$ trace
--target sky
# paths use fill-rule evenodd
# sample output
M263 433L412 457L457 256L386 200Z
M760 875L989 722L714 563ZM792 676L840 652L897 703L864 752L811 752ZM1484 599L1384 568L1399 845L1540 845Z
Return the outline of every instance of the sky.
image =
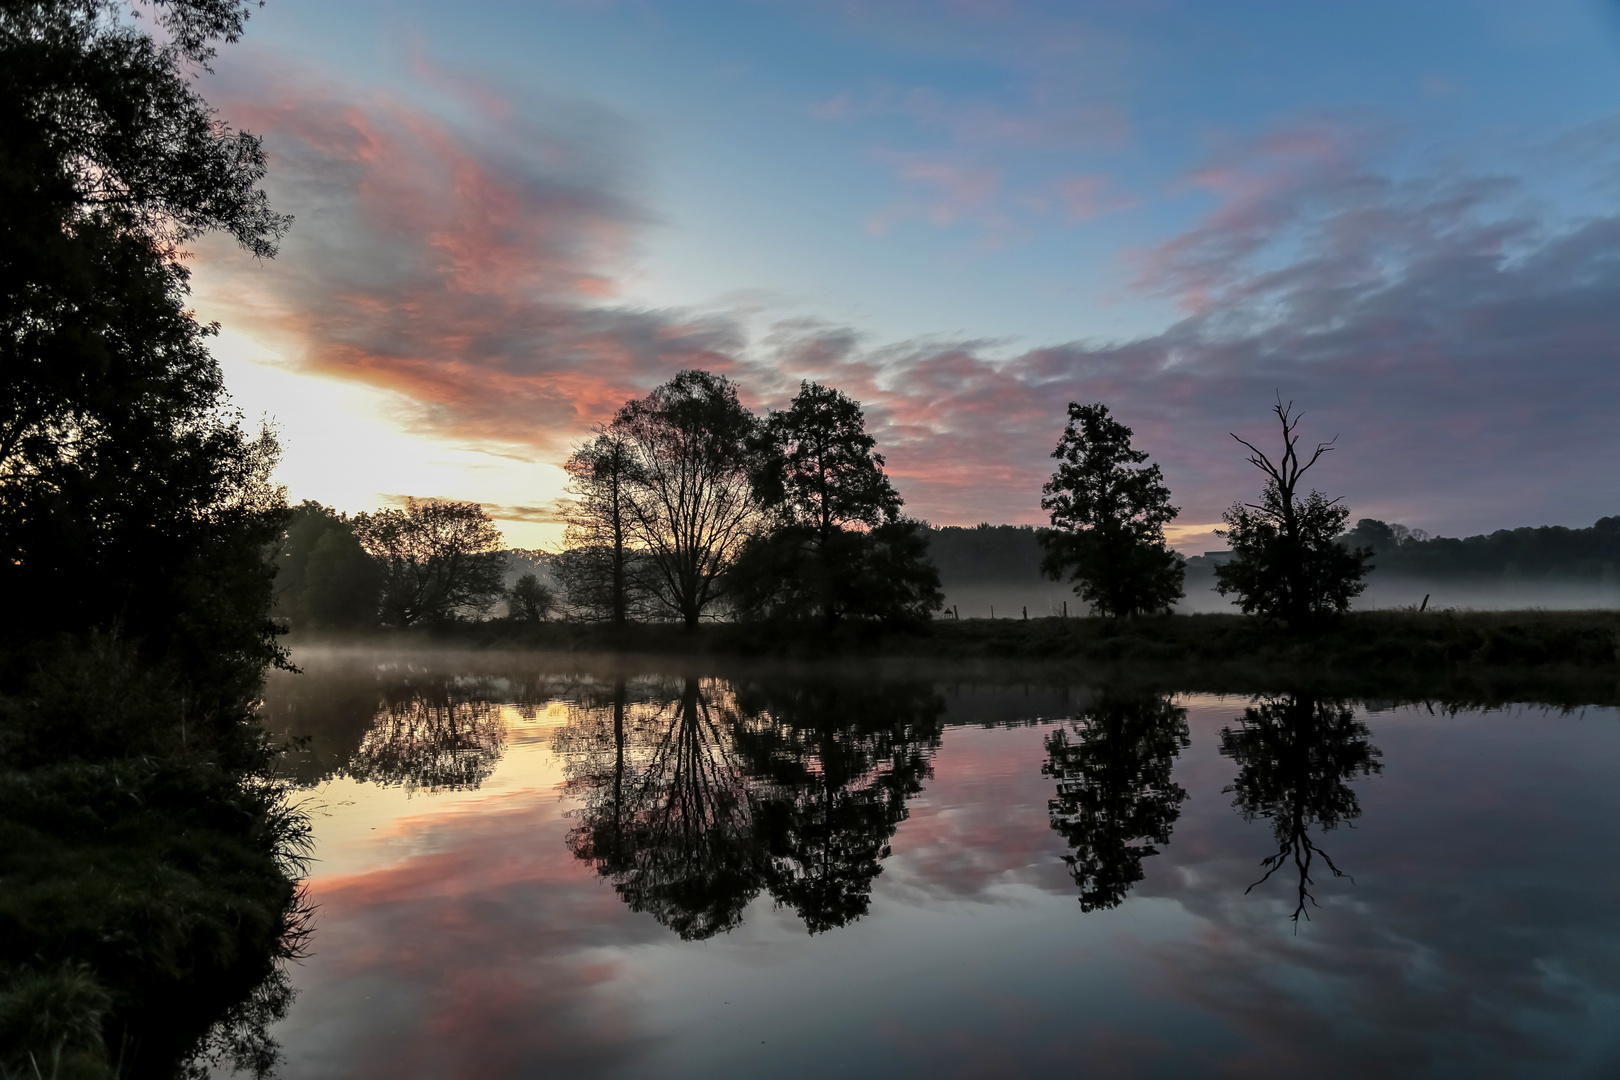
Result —
M288 495L358 512L419 495L480 501L516 546L556 547L568 451L623 404L688 366L725 372L756 411L784 406L804 379L835 386L861 402L908 513L936 524L1041 523L1040 492L1069 402L1104 401L1163 470L1181 512L1169 535L1183 552L1217 549L1221 510L1258 493L1261 478L1230 434L1278 447L1273 400L1295 403L1306 443L1338 440L1307 478L1353 512L1452 536L1541 523L1581 526L1620 510L1620 9L1616 0L1274 2L1174 0L855 2L269 0L202 83L223 121L264 137L272 201L296 220L276 259L259 263L216 236L195 245L193 299L199 316L222 325L216 344L236 406L280 429Z

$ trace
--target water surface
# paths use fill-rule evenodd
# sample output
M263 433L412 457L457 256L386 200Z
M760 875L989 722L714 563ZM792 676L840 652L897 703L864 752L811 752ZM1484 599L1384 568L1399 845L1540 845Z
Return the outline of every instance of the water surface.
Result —
M273 730L305 739L290 761L317 816L312 954L292 971L299 998L278 1030L288 1077L626 1077L1023 1076L1048 1071L1089 1076L1611 1076L1620 1073L1620 917L1617 913L1620 729L1614 709L1370 703L1291 693L1235 698L1122 689L1064 672L878 673L846 667L730 670L513 658L329 653L299 655L306 674L273 680L264 712Z

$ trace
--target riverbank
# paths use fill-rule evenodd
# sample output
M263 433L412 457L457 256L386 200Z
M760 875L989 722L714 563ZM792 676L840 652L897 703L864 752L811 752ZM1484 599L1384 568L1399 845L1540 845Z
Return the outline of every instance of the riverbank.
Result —
M1440 675L1463 672L1578 672L1602 678L1620 677L1620 611L1419 612L1403 610L1352 613L1315 632L1293 631L1252 618L1226 614L1170 615L1114 621L1094 618L985 619L941 620L907 630L847 625L832 633L803 626L709 623L692 632L671 624L642 624L618 629L598 624L555 622L528 625L497 621L390 632L358 638L297 635L293 646L363 642L384 647L458 648L762 659L879 659L960 662L980 660L1084 663L1240 675L1266 672Z

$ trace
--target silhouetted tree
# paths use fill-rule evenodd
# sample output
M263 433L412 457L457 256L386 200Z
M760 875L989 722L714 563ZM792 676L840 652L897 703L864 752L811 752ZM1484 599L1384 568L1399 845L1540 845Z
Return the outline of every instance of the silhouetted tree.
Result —
M379 566L363 550L346 515L307 499L291 511L276 553L276 613L295 627L354 628L376 624L382 579Z
M633 455L626 501L635 546L646 553L645 585L657 604L692 628L720 600L722 576L758 521L759 512L751 485L753 449L758 422L738 399L735 385L723 376L703 371L684 370L645 398L628 402L615 417L609 432L624 441Z
M537 575L525 572L508 591L508 603L511 616L523 622L536 623L544 621L550 614L555 604L555 598L551 590L540 581Z
M233 2L171 3L152 10L167 39L163 45L120 18L123 5L97 0L18 0L0 11L0 251L0 565L0 595L27 620L7 620L7 638L114 626L142 640L145 657L177 661L202 683L225 677L232 693L244 691L217 659L222 652L258 671L277 654L268 620L269 572L259 554L275 535L282 506L267 477L277 451L273 437L247 435L228 410L218 366L204 345L214 328L196 323L186 307L188 272L180 260L180 244L210 231L227 231L254 255L270 257L288 220L271 213L258 184L265 163L257 140L222 124L196 90L187 69L213 55L213 42L239 34L249 6Z
M1041 772L1058 780L1057 796L1049 801L1050 826L1064 836L1072 851L1063 858L1080 890L1079 902L1085 911L1116 907L1143 876L1142 862L1166 844L1188 793L1171 779L1176 755L1190 744L1185 710L1160 695L1133 697L1106 696L1067 726L1057 728L1046 739L1047 760Z
M754 490L769 514L769 528L752 538L730 577L739 610L783 617L819 617L829 628L846 616L890 621L925 619L942 604L937 572L929 561L923 525L899 516L902 501L883 472L884 458L875 451L875 439L866 432L861 406L835 389L805 382L788 410L773 412L765 423Z
M1168 610L1182 595L1183 570L1180 557L1166 546L1163 527L1177 516L1158 465L1142 466L1150 455L1131 446L1131 429L1113 418L1105 404L1069 404L1069 420L1052 455L1061 463L1043 489L1042 508L1050 513L1051 527L1039 534L1046 553L1043 570L1056 581L1066 576L1075 584L1075 592L1097 612L1114 618Z
M465 611L486 612L503 594L504 555L501 534L477 503L409 499L404 509L388 509L354 516L353 531L366 551L382 570L381 612L385 621L402 626L447 619Z
M1325 832L1360 816L1359 802L1347 779L1381 773L1380 751L1370 743L1370 732L1347 704L1299 694L1265 700L1245 710L1237 728L1222 729L1221 753L1240 764L1239 776L1224 792L1235 793L1233 805L1247 822L1261 817L1271 820L1279 850L1262 861L1266 873L1250 889L1261 884L1290 861L1298 871L1297 904L1292 916L1295 922L1315 900L1309 890L1313 883L1310 873L1314 859L1319 856L1335 877L1345 876L1308 834L1312 825Z
M284 493L270 479L279 449L273 432L244 430L206 345L215 328L192 317L183 246L207 232L226 231L254 256L270 257L285 226L258 188L265 161L256 139L231 130L200 96L193 77L220 40L235 40L251 6L236 0L175 0L131 8L112 0L5 0L0 7L0 488L0 848L5 912L0 917L0 1075L169 1076L200 1071L194 1053L218 1050L252 1068L274 1056L273 1043L242 1026L201 1048L214 1021L273 1019L277 996L253 994L290 953L306 824L262 773L266 747L251 715L267 665L283 658L270 615L274 551L286 511Z
M611 621L616 627L624 625L640 594L638 552L633 549L633 526L630 487L637 478L634 448L624 436L613 430L599 429L593 438L575 449L564 467L570 476L566 535L567 557L557 566L571 603L577 608Z
M1259 503L1236 503L1222 515L1227 528L1216 533L1229 541L1234 558L1215 569L1217 591L1224 595L1236 592L1242 612L1277 619L1297 627L1347 610L1352 598L1364 591L1370 548L1347 548L1336 542L1350 513L1340 502L1314 490L1303 499L1296 492L1302 475L1333 447L1333 442L1319 444L1303 464L1297 450L1299 418L1279 400L1273 410L1282 426L1283 454L1276 464L1253 444L1231 435L1251 452L1248 460L1262 470L1267 479Z

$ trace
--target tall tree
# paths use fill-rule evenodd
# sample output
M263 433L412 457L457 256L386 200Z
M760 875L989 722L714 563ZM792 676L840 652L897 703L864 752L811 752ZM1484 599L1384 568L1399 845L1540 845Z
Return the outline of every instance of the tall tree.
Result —
M353 520L354 534L383 571L381 608L383 620L403 627L424 621L443 621L465 611L484 612L502 596L505 561L500 532L477 503L410 499L404 508L357 514Z
M559 566L570 601L577 607L604 616L620 628L626 623L638 584L632 572L637 553L632 547L633 520L630 487L637 478L634 449L626 437L613 430L599 429L592 439L577 447L564 466L570 478L565 539L568 554Z
M788 409L772 413L764 425L755 490L769 514L770 529L751 539L734 576L740 609L795 617L815 613L830 627L846 616L898 619L926 618L941 602L937 572L929 561L922 524L900 517L902 501L883 470L884 458L875 452L876 440L866 431L862 406L833 388L806 382Z
M1366 588L1363 578L1370 568L1371 548L1345 546L1337 542L1351 511L1338 498L1330 499L1316 489L1302 499L1297 491L1304 473L1334 447L1333 441L1318 444L1307 460L1297 450L1299 417L1279 400L1273 410L1282 428L1283 453L1276 463L1250 442L1231 435L1250 452L1248 460L1267 476L1260 503L1236 503L1222 515L1228 528L1216 532L1227 539L1235 557L1216 569L1216 590L1222 594L1236 593L1242 611L1300 626L1346 611L1352 599Z
M1183 567L1179 556L1165 545L1164 526L1178 515L1158 464L1142 467L1150 455L1131 446L1132 430L1112 417L1106 405L1069 403L1069 420L1051 456L1060 464L1043 489L1042 508L1050 513L1051 527L1039 534L1046 553L1042 569L1056 581L1067 575L1077 594L1099 613L1112 617L1166 611L1182 596Z
M0 1038L0 1074L170 1076L207 1070L195 1056L222 1012L260 1027L231 1033L230 1057L266 1069L275 1052L262 1027L291 996L273 965L297 940L296 864L304 827L263 773L265 742L252 717L266 667L281 657L269 613L275 548L285 510L284 494L270 480L278 449L273 433L244 431L206 345L214 330L189 312L183 246L207 232L225 231L256 257L271 257L287 220L272 213L259 186L265 162L256 139L228 128L197 92L193 77L221 40L235 40L252 5L242 0L166 0L127 6L115 0L5 0L0 5L0 497L0 802L6 909L0 940L7 1031Z
M611 424L611 434L623 439L633 455L633 483L627 488L629 519L636 546L646 553L648 590L659 606L682 620L691 629L721 599L723 574L758 522L759 512L752 488L752 463L758 421L738 399L736 387L728 378L705 371L684 370L645 397L625 404Z

